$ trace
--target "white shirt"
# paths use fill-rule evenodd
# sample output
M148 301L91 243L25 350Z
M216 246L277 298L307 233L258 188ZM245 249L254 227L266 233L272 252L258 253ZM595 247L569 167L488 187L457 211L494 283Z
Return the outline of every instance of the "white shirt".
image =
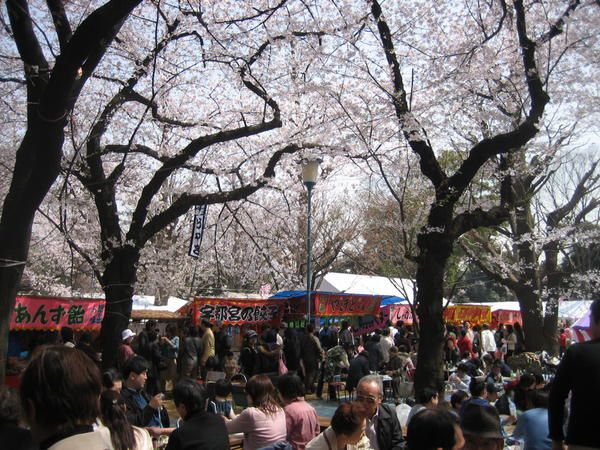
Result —
M454 390L461 390L469 393L469 386L471 379L470 375L465 374L463 378L460 378L455 372L449 376L448 382Z
M497 346L495 341L494 336L491 330L483 330L481 333L481 341L482 341L481 345L483 351L489 353L493 353L497 351Z
M384 363L388 363L390 358L389 353L390 348L394 345L394 343L391 337L387 336L388 337L382 337L380 341L380 347L382 352L383 358Z
M379 447L377 437L377 428L378 418L379 408L371 419L367 419L365 434L368 439L373 450L380 450Z
M388 327L390 331L390 335L392 339L393 340L395 336L398 332L398 329L396 327L392 326L391 326L389 327Z

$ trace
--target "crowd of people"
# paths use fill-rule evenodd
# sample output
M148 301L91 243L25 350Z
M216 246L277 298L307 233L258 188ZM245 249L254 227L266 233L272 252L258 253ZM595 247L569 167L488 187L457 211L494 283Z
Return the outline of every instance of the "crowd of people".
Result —
M595 415L590 413L590 401L600 398L600 300L591 303L590 342L563 349L564 356L553 380L538 373L513 373L510 358L526 351L521 327L471 327L467 321L460 327L448 326L444 341L446 376L444 385L421 389L415 398L403 390L415 374L418 342L411 328L401 323L381 329L368 336L355 336L348 322L323 327L318 333L310 323L301 332L287 327L262 327L260 332L246 328L239 357L233 354L230 341L220 324L203 321L199 327L189 327L181 338L171 325L160 338L156 323L149 321L139 336L129 329L123 331L115 368L100 373L97 355L85 350L86 342L76 344L68 329L61 345L40 346L33 354L23 374L19 393L3 386L0 390L0 442L12 449L149 450L158 446L168 449L229 449L229 435L242 434L244 450L339 449L501 449L507 444L522 442L525 449L564 449L575 450L600 448L600 439L594 429ZM341 383L350 401L340 404L323 433L317 412L304 396L309 394L321 395L326 384L331 401L337 397ZM231 401L232 379L242 380L248 407L237 411ZM164 396L168 382L179 421L169 417ZM208 394L207 374L218 370L222 375L214 384L214 393Z

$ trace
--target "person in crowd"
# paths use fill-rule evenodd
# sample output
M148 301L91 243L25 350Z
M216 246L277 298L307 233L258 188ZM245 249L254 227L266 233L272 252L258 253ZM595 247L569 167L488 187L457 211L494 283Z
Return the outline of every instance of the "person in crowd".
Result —
M567 348L568 344L568 337L567 333L564 328L560 328L558 341L559 343L559 356L562 358Z
M473 403L465 406L461 419L461 427L465 440L465 444L462 450L502 450L504 446L504 438L501 429L500 417L496 409L490 405L484 406Z
M264 374L266 373L275 375L278 374L279 361L282 351L281 347L277 344L277 333L275 329L270 328L264 333L257 346L259 362L260 372Z
M260 365L257 346L258 336L255 330L250 330L245 334L241 356L240 354L241 371L245 376L249 378L256 374L260 373Z
M360 380L357 387L356 398L363 406L366 412L367 424L365 433L369 440L372 448L376 450L400 450L403 442L402 433L396 412L393 406L382 403L383 395L383 388L381 377L374 375L367 375Z
M61 338L63 345L68 346L66 347L74 348L75 346L73 329L69 327L62 327L60 331Z
M162 362L160 345L157 330L151 330L147 332L147 347L145 352L149 359L145 358L149 365L147 373L147 381L145 387L147 392L151 397L161 392L160 379L160 371Z
M162 359L166 364L166 369L161 372L161 391L166 392L167 388L167 382L171 382L171 385L174 386L177 376L177 360L178 356L180 339L177 333L177 326L171 323L166 326L166 336L161 337L160 342L160 347Z
M415 369L408 354L404 353L401 355L397 347L394 346L390 348L390 360L386 372L392 379L392 388L394 393L394 397L397 402L399 402L401 397L401 384L410 378L409 374Z
M340 405L336 410L331 420L331 425L306 445L306 450L372 450L369 440L365 434L366 426L366 412L363 406L357 402L347 402Z
M480 381L474 378L470 382L469 387L470 399L463 403L462 408L463 413L467 405L472 404L477 404L483 406L489 406L490 404L487 398L486 385L484 381Z
M287 374L280 377L278 381L278 388L283 400L286 418L287 440L291 445L294 450L304 450L307 443L319 434L320 428L317 414L314 408L304 400L304 386L300 378L296 375Z
M37 450L38 448L33 439L31 431L21 426L20 422L22 416L18 393L14 388L4 385L0 385L0 445L4 448L14 450Z
M126 405L119 393L111 390L104 390L100 397L100 417L103 425L110 429L112 443L115 450L153 450L153 445L151 436L146 429L133 426L128 422L126 414Z
M277 391L268 377L264 375L255 375L248 380L245 389L251 406L245 409L233 420L226 419L226 426L229 433L244 433L244 450L257 450L286 441L287 434L286 421L286 416L281 404Z
M393 324L391 320L387 320L386 325L387 329L390 331L390 335L393 345L395 345L395 335L397 334L398 330Z
M490 329L488 324L484 323L482 326L481 337L481 352L491 354L489 355L494 355L497 350L496 341L493 333Z
M290 327L284 328L283 351L286 366L290 372L297 373L299 369L300 365L300 342L297 335L296 330Z
M123 379L121 373L115 369L111 368L102 373L102 384L104 390L111 390L120 393L122 389Z
M380 340L380 346L382 354L382 361L384 366L388 365L390 358L390 348L394 346L394 342L390 334L390 329L386 327L382 330L382 334Z
M470 356L473 352L473 344L471 339L470 339L466 329L461 330L461 335L459 338L457 342L457 346L459 351L461 355L463 355L467 352Z
M524 332L520 323L516 321L513 325L514 331L517 341L515 347L515 354L519 354L525 352L526 350L525 343L525 339Z
M555 449L563 449L565 441L571 450L585 447L600 448L600 434L596 428L598 423L597 414L591 413L591 407L599 404L600 400L600 299L592 301L590 309L590 323L589 332L592 340L568 347L560 363L550 391L549 412L550 435ZM565 401L571 393L570 412L567 429L566 440L563 431L565 413Z
M99 399L102 385L100 372L96 364L82 352L61 345L43 347L37 350L24 372L22 376L20 391L21 406L33 436L42 449L57 450L85 449L89 450L106 449L113 450L109 429L105 427L93 428L100 414L99 407Z
M327 350L322 366L322 374L319 380L316 393L319 399L322 395L323 385L326 381L328 384L329 399L333 400L337 400L337 393L335 384L336 376L340 376L342 369L349 369L349 364L347 352L345 350L340 344ZM330 333L335 334L332 330Z
M124 329L121 334L122 339L117 351L116 364L117 369L122 372L126 362L136 354L132 348L131 344L133 340L136 335L133 331L129 329Z
M355 347L355 341L353 333L348 321L343 320L341 326L341 330L339 334L339 341L340 345L346 349Z
M363 350L350 361L348 372L348 376L346 382L346 387L348 392L352 392L357 386L359 381L365 376L370 374L369 361L367 352Z
M275 327L276 335L276 341L277 345L281 348L283 348L284 342L284 337L285 331L287 328L287 324L284 322L282 322L279 327Z
M329 323L325 322L324 326L319 330L318 336L321 346L324 351L327 351L330 347L330 328Z
M226 354L231 350L232 342L231 338L228 334L221 321L217 320L213 326L213 333L215 341L215 355L216 363L215 368L223 372L223 366Z
M425 409L416 414L408 424L407 433L407 450L436 450L440 449L455 450L462 450L465 442L462 431L455 416L448 411L437 409Z
M485 379L486 383L503 383L502 368L502 362L498 360L492 364L491 370L488 374Z
M215 414L221 415L229 419L234 419L236 416L231 401L228 399L231 394L232 390L231 382L225 379L221 379L215 382L215 399L210 401L209 401L207 410Z
M394 341L396 347L400 348L402 347L406 348L406 351L409 352L412 350L412 344L409 332L407 328L402 321L397 323L398 332L395 336Z
M151 398L144 389L147 379L147 373L149 365L143 357L139 356L134 356L128 360L124 368L123 375L125 380L121 395L127 408L126 414L130 424L140 427L148 428L153 436L157 434L161 428L168 428L170 423L167 411L162 405L163 394L156 394Z
M377 329L374 334L368 338L365 344L365 349L369 355L369 366L371 371L380 371L383 367L383 358L384 360L383 352L381 346L381 335Z
M196 327L191 324L187 329L186 334L180 346L179 357L178 363L180 367L180 373L182 378L195 378L198 374L198 362L202 353L202 342L198 335L198 331Z
M101 360L97 352L93 349L92 344L92 337L90 333L84 332L79 338L78 342L74 348L86 354L94 363L100 367L101 363Z
M226 379L229 380L240 371L240 367L234 357L234 353L232 351L228 351L224 357L223 366L223 370L225 373Z
M452 336L448 336L445 341L444 354L444 359L446 363L454 367L458 362L460 358L458 347L456 345L456 339Z
M469 395L464 391L458 390L452 394L450 399L451 411L457 418L460 417L460 413L464 402L469 399Z
M504 324L500 323L499 323L494 334L494 338L496 342L497 349L501 349L504 343L504 340L506 336L506 329Z
M212 370L216 368L215 349L215 338L212 329L212 325L207 319L203 319L200 324L200 328L203 334L201 339L202 347L202 352L199 361L199 367L201 374L201 378L205 381L208 370Z
M506 336L504 342L506 346L506 353L507 357L512 357L515 353L517 342L517 336L512 325L507 323L506 328Z
M318 371L319 363L323 355L323 351L319 339L314 334L314 326L310 322L306 327L306 332L303 338L301 348L301 358L304 376L304 381L307 393L312 395L315 391L315 384Z
M157 324L155 320L149 319L146 323L144 328L139 334L133 345L137 349L136 353L143 357L149 362L152 358L151 351L149 343L149 332L157 332Z
M520 411L525 411L527 406L527 400L528 392L535 389L536 380L534 375L529 373L525 373L520 377L516 386L514 389L514 401L516 408Z
M540 390L534 390L528 392L528 406L527 411L520 415L513 433L513 438L524 442L523 450L552 450L552 442L549 436L548 415L548 393Z
M485 385L485 397L488 402L494 406L495 402L499 399L499 396L500 388L498 387L493 383L485 383L484 381Z
M474 337L474 332L469 321L464 321L463 324L463 329L466 333L467 337L471 342L472 344ZM462 331L461 334L462 336Z
M424 388L417 396L417 402L411 409L408 416L407 421L407 426L409 425L413 417L421 411L425 409L435 409L438 405L438 392L434 389L428 388Z
M449 377L448 382L454 390L462 390L468 393L471 378L468 374L469 368L466 364L462 363L457 366L456 372L451 374Z
M173 392L173 400L178 413L183 421L182 425L170 434L166 450L226 450L230 449L227 430L222 418L217 415L206 412L207 393L205 388L191 379L183 379L175 385Z

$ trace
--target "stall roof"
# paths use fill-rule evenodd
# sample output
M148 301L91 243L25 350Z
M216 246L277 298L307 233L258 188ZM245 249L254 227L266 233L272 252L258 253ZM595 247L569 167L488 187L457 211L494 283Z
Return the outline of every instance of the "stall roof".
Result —
M306 296L306 291L302 290L293 290L289 291L282 291L275 294L270 297L272 299L290 299L301 298ZM406 299L399 297L395 296L377 295L372 296L381 296L382 298L380 306L386 306L394 304L403 303L407 303ZM327 292L319 290L320 291L311 291L311 295L318 294L340 294L340 292ZM356 296L373 295L371 294L342 293L349 296Z
M567 319L576 320L582 317L588 311L591 304L591 300L565 300L559 303L559 317L562 319ZM492 313L499 310L512 311L520 311L520 307L518 301L509 301L505 302L475 303L463 303L466 305L477 305L490 306ZM545 301L543 304L545 309Z
M331 272L317 280L318 291L323 292L344 293L351 294L374 295L398 297L412 302L414 289L414 281L409 279L383 277L379 276L362 275Z
M169 297L166 305L157 306L153 303L155 303L155 296L133 295L133 301L132 310L135 311L146 310L160 312L158 311L169 312L175 312L184 306L190 302L176 297Z

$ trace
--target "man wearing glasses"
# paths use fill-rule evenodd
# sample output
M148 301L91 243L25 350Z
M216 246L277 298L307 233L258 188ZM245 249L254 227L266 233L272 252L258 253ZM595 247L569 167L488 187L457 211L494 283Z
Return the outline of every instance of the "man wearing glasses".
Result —
M369 440L373 450L400 450L403 441L401 429L395 410L392 406L382 403L383 395L383 385L381 377L377 375L367 375L360 380L357 387L357 401L361 402L367 413L367 424L365 433Z

